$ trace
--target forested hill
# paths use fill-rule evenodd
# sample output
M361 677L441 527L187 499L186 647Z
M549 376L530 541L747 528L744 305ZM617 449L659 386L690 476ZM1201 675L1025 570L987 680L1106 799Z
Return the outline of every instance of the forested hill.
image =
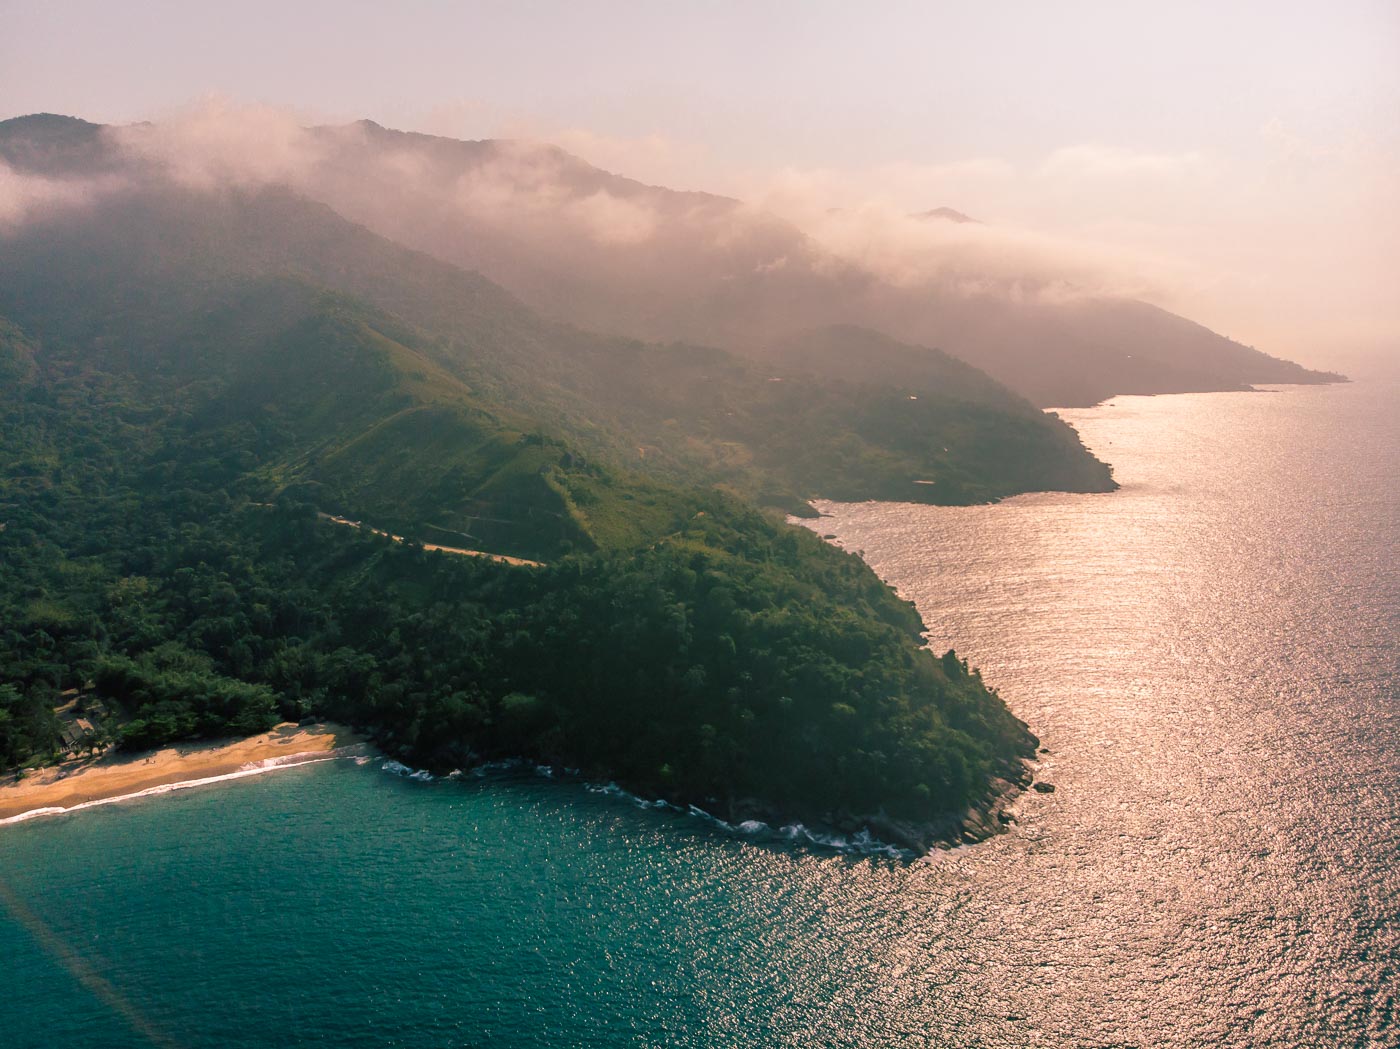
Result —
M180 362L135 346L70 347L0 324L0 560L0 762L20 762L53 746L52 706L59 690L88 681L123 715L118 742L134 749L186 737L258 732L280 718L335 717L366 727L392 752L436 768L519 754L723 812L792 816L835 823L886 818L957 832L959 813L987 797L995 776L1013 777L1035 740L963 664L922 649L919 618L858 560L715 489L673 486L588 465L556 440L516 429L459 391L445 397L429 366L368 328L362 307L278 283L244 290L260 307L256 338L224 332L225 357L193 339ZM547 568L522 568L435 552L319 520L323 482L282 483L285 470L319 456L332 462L382 427L425 417L448 429L442 445L376 443L387 484L418 455L473 454L524 490L509 501L526 536L517 548L551 555Z
M990 798L996 777L1015 777L1035 738L958 658L924 651L919 618L861 563L757 506L801 509L810 496L970 501L1046 486L1103 491L1113 482L1067 427L962 366L917 377L917 388L752 364L719 350L612 339L547 322L485 279L399 247L284 189L199 191L165 184L122 187L0 231L0 723L0 763L40 759L54 744L52 709L58 691L90 681L120 714L119 743L138 748L178 738L258 731L279 717L334 716L365 727L406 759L441 766L520 754L728 813L767 813L840 823L871 816L930 828ZM528 569L424 550L417 541L523 556L546 564ZM407 544L322 521L330 512L411 537Z
M47 338L138 346L146 358L160 345L175 364L209 341L210 315L215 335L260 323L263 307L238 301L238 289L250 281L289 278L341 293L377 314L379 330L472 391L477 403L539 421L589 458L678 483L723 483L741 495L796 512L812 497L954 503L983 501L1029 490L1104 491L1113 486L1107 469L1085 450L1072 430L960 362L925 365L916 386L897 381L853 382L842 376L819 378L801 361L775 369L720 350L682 345L660 346L588 333L544 320L484 278L395 245L286 190L200 192L164 187L111 192L89 205L26 224L7 236L0 258L0 311Z

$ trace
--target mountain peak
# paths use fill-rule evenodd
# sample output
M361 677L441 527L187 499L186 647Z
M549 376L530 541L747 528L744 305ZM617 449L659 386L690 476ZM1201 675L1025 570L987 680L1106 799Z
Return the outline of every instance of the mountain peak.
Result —
M49 113L37 113L0 121L0 161L21 172L60 176L91 173L103 158L102 125L71 116Z
M952 208L941 206L924 212L912 214L910 217L923 220L940 220L952 222L958 224L981 224L979 221L967 215Z
M96 129L102 126L73 116L45 112L18 116L0 121L0 134L8 135L16 133L31 134L46 133L70 133L80 129Z

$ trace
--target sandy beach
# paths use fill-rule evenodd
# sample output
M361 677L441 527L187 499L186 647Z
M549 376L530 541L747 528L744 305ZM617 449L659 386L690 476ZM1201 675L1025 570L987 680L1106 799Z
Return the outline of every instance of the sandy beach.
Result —
M0 788L0 822L40 811L57 811L136 794L156 788L347 754L370 751L365 739L343 726L328 723L304 726L286 722L261 735L231 742L194 742L175 745L153 752L70 761L38 770L19 781L7 780Z

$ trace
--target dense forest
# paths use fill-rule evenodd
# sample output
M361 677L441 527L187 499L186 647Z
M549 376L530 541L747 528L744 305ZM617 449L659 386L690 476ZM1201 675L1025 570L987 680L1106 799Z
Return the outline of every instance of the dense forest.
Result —
M651 488L653 511L668 518L650 542L627 548L563 554L545 568L521 568L440 553L326 523L296 494L276 494L258 468L284 451L274 423L196 420L183 405L153 406L136 385L59 356L36 362L33 344L11 326L3 334L0 364L9 379L0 406L5 436L1 492L0 665L5 668L0 760L9 765L53 746L52 708L58 690L89 680L127 714L117 742L138 749L185 737L255 733L280 720L326 715L367 727L392 751L434 767L518 754L575 767L663 795L727 806L749 797L802 816L876 810L914 819L965 805L1034 744L1028 732L956 657L941 659L921 648L919 616L856 559L717 490Z

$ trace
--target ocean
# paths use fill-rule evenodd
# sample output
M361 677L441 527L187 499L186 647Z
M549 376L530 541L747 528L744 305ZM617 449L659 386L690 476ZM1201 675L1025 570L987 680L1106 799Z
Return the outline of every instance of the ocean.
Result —
M1043 740L1037 776L1057 790L1021 797L1010 833L919 861L748 838L702 818L526 770L432 782L393 774L380 763L328 762L0 828L0 1044L6 1047L499 1046L1400 1046L1400 384L1363 384L1116 400L1064 414L1124 486L1112 495L1039 494L971 508L825 504L816 528L856 551L923 611L934 648L957 647Z

